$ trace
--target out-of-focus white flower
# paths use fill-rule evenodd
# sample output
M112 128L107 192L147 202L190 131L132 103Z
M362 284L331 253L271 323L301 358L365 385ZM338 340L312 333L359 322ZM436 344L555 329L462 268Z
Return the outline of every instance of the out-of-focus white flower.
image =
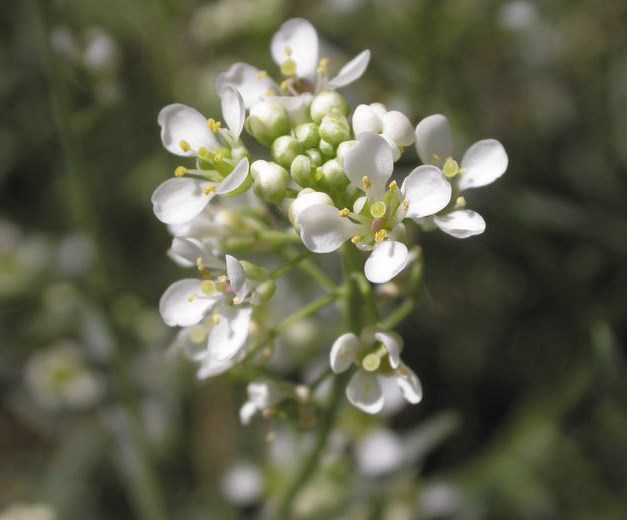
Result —
M412 145L415 139L413 126L408 118L401 111L388 111L384 105L380 103L374 103L369 105L361 104L355 110L352 117L353 132L356 138L365 133L372 133L380 135L387 141L393 151L394 161L399 160L403 147Z
M391 430L380 428L371 431L355 445L355 453L357 465L361 473L365 475L375 477L388 473L401 465L404 460L403 449L401 440Z
M538 19L538 11L536 5L527 0L514 0L503 4L498 13L498 19L501 26L506 29L514 31L524 31L532 27Z
M459 194L466 190L491 184L505 173L508 163L508 156L501 143L493 139L487 139L476 142L467 149L459 164L453 157L453 145L452 130L446 117L440 114L434 114L419 122L415 131L417 152L423 163L437 167L454 184L454 193ZM433 216L433 223L444 232L456 238L465 238L483 233L486 223L479 213L465 208L466 204L465 199L459 195L454 208Z
M326 88L333 89L345 87L360 78L367 68L370 58L370 50L364 50L341 68L337 75L329 80L328 75L329 60L325 58L319 59L319 47L318 34L311 23L301 18L294 18L285 22L273 37L271 44L271 53L275 63L279 66L284 79L280 85L270 78L266 72L244 63L237 63L216 77L216 89L219 93L228 84L234 85L242 94L246 107L250 107L268 95L298 96L304 93L319 92Z
M258 467L251 463L242 461L236 463L229 467L222 477L221 482L221 490L228 500L239 506L249 506L259 501L261 498L265 488L263 477Z
M14 504L0 512L0 520L55 520L57 516L54 510L50 505L41 503L36 503L34 504Z
M153 209L158 219L167 224L182 224L188 222L202 211L215 195L222 195L234 192L240 188L248 178L249 163L245 150L238 141L244 125L245 110L241 96L236 89L229 87L221 90L222 111L228 130L221 129L221 124L212 119L208 120L193 108L180 104L169 105L162 109L158 116L163 146L173 154L185 157L194 157L211 168L188 169L181 166L176 169L174 178L169 179L157 187L152 196Z
M105 389L104 381L86 365L80 348L75 344L68 341L32 355L27 362L24 374L27 387L34 398L39 405L49 410L56 410L64 408L83 410L92 406L103 396Z
M403 340L398 334L381 330L375 327L365 327L359 337L352 333L346 333L340 336L334 343L330 352L330 361L331 369L336 373L341 373L346 371L354 364L359 367L350 379L346 391L347 398L352 404L366 413L375 414L381 411L384 405L384 396L380 382L380 378L391 378L395 380L406 400L414 405L422 400L422 390L420 382L414 372L402 362L400 355L403 345Z
M98 74L107 73L115 69L119 59L119 50L115 41L107 32L100 28L92 28L86 32L86 40L81 59L84 66L91 71Z
M286 383L272 380L257 380L248 384L247 389L248 400L241 406L239 414L241 423L247 426L255 415L278 404L284 400L295 396L294 386Z
M417 220L437 213L448 205L451 195L451 185L438 168L428 165L418 166L406 177L400 189L394 181L386 187L393 170L393 154L386 140L377 134L364 133L344 157L344 167L346 175L354 186L364 191L365 195L356 200L352 211L346 208L339 211L334 207L326 204L311 205L298 214L301 238L306 247L317 253L328 253L336 250L349 238L359 249L372 251L364 266L365 276L373 283L386 283L406 267L409 256L408 248L400 239L404 233L403 219L408 218Z

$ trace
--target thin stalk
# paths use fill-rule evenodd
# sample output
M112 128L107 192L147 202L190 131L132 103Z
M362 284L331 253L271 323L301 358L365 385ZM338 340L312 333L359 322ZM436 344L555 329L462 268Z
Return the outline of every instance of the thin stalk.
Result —
M273 279L277 279L279 278L306 259L311 256L312 252L306 251L288 260L285 264L274 271L269 275Z
M393 311L383 320L380 323L381 326L387 329L393 329L409 316L415 308L416 304L413 298L407 298Z

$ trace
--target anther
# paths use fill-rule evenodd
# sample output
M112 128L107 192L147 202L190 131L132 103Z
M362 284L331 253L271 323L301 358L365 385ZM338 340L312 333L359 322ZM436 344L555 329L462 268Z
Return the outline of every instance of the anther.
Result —
M402 203L403 210L406 212L409 210L409 203L408 199L404 199Z
M213 133L217 133L220 130L221 126L221 122L217 121L212 118L210 118L207 123L209 128Z
M205 195L209 195L215 192L216 190L216 186L214 185L208 185L203 191L203 192Z
M189 152L191 149L191 147L189 143L185 140L180 140L179 145L182 151L185 152Z
M290 86L290 82L287 80L285 80L281 82L280 86L281 90L289 90Z
M221 319L221 315L217 313L216 313L212 315L212 321L215 326L216 326L220 323Z
M209 157L209 151L204 147L200 147L198 151L198 156L202 159L208 159Z
M213 157L214 162L219 163L223 161L223 154L219 152L217 153L215 153Z
M266 79L268 77L268 73L264 70L261 70L257 75L257 79L262 80Z
M351 213L349 209L347 208L345 208L339 211L340 216L345 218L349 216L350 216Z
M379 243L386 239L388 235L388 231L384 229L381 229L375 233L375 243Z
M465 208L467 203L466 202L465 198L463 196L459 196L456 200L456 204L458 207Z
M184 176L187 172L187 169L183 166L178 166L174 171L174 176L176 177L180 177Z
M234 297L232 300L233 305L239 305L243 302L237 297Z
M192 303L194 301L198 298L198 295L194 293L193 293L187 297L188 301L188 302Z
M358 235L355 235L350 239L353 244L357 244L361 242L362 241L362 237Z
M362 184L366 190L370 188L372 185L372 183L368 176L364 176L362 179Z
M206 280L201 283L201 289L203 293L207 296L210 296L215 293L217 289L216 286L215 282L211 280Z
M389 187L388 185L390 191L393 192L397 192L398 190L398 186L396 181L394 179L391 183L390 181Z

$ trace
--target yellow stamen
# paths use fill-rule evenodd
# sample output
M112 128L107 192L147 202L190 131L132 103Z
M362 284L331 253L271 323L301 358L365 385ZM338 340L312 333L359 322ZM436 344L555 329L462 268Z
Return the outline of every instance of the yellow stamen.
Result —
M403 210L406 212L409 210L409 203L408 199L405 199L402 203Z
M185 140L180 140L179 145L182 151L185 152L189 152L191 149L191 147L189 143Z
M375 233L375 243L379 243L386 239L388 235L388 231L384 229L381 229Z
M266 79L268 77L268 73L264 70L261 70L257 75L257 79L262 80Z
M374 203L373 203L370 209L370 213L373 218L380 218L386 215L387 207L386 205L383 201L378 201Z
M197 257L196 261L196 265L199 271L203 271L206 270L206 266L204 263L204 262L201 257Z
M349 209L347 208L345 208L341 210L340 209L339 213L341 217L346 217L350 216L351 213Z
M180 177L184 176L187 172L188 170L183 166L178 166L174 171L174 176L176 177Z
M456 200L456 204L458 207L465 208L467 203L466 202L465 198L463 196L459 196Z
M289 90L290 86L290 82L287 80L285 80L281 82L280 86L281 90Z
M232 301L233 304L236 305L240 305L242 302L238 297L234 297Z
M396 181L394 179L391 183L390 181L389 187L388 185L390 191L393 192L397 192L398 190L398 186Z
M198 156L202 159L208 159L209 157L209 152L205 147L201 147L198 151Z
M212 118L211 118L207 121L209 129L214 133L216 133L220 130L221 126L221 122L217 121Z
M217 153L215 153L213 157L214 162L219 163L223 161L223 154L219 152Z
M362 179L362 183L364 187L365 190L369 189L372 185L372 183L368 176L364 176Z
M216 186L214 185L208 185L203 191L203 192L205 195L209 195L215 192L216 190Z
M217 278L218 283L223 284L227 282L228 280L228 279L226 275L222 275Z
M359 243L362 241L362 237L358 235L356 235L351 238L351 242L354 244L358 244Z
M220 323L221 319L221 315L217 313L216 313L212 315L212 321L215 326L216 326Z
M444 175L448 178L452 178L459 174L460 170L459 164L452 158L450 157L446 159L443 167L443 171Z
M216 292L217 288L215 283L211 280L204 280L201 285L201 289L205 295L210 296Z

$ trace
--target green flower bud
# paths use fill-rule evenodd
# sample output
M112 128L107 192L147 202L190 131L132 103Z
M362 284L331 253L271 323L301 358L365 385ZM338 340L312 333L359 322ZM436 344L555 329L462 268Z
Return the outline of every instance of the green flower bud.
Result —
M285 135L277 138L273 143L271 149L271 154L274 160L280 165L287 169L291 166L293 160L302 150L301 146L297 140L297 139L289 135Z
M309 157L311 161L313 166L318 167L316 166L321 166L323 162L323 158L321 153L318 149L312 148L313 149L309 149L305 152L308 157Z
M331 159L318 168L316 178L322 187L327 191L331 192L331 193L343 190L347 187L350 181L346 176L343 167L337 159Z
M336 157L343 165L344 158L347 152L357 144L357 140L347 140L339 144L336 151Z
M324 116L319 128L319 133L322 139L332 144L337 145L351 138L350 126L345 116L330 114Z
M323 156L327 158L334 158L336 154L336 146L331 143L323 139L321 139L319 145L319 149Z
M255 288L251 296L251 302L255 305L259 305L268 301L272 298L275 292L276 288L276 284L274 280L268 279Z
M316 123L320 123L325 115L334 114L341 116L347 116L349 111L349 107L345 98L334 90L326 90L315 96L311 104L310 111L312 120Z
M268 162L263 160L259 160L252 163L250 170L253 178L253 190L257 196L266 201L279 204L284 200L287 187L289 180L289 174L283 167L273 162Z
M289 134L291 128L287 112L281 103L271 100L266 100L255 104L250 109L245 126L248 133L262 144L269 147L277 137L284 135Z
M316 148L318 145L320 137L318 127L315 123L303 123L305 124L298 125L295 129L295 135L298 140L304 148Z
M304 187L313 186L315 182L314 173L314 167L310 158L306 155L299 155L291 162L290 173L292 177L300 186Z

